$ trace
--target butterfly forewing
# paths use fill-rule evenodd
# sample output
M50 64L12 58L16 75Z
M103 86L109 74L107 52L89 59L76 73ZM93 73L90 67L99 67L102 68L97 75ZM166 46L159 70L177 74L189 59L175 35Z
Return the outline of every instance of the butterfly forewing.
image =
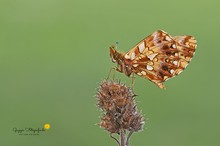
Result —
M147 37L140 42L127 53L125 55L125 62L131 62L133 68L133 72L142 77L148 79L153 82L161 88L164 88L163 82L177 75L183 71L186 67L190 61L194 54L196 46L196 41L194 37L190 36L177 36L172 38L169 34L161 30L158 30L151 35Z

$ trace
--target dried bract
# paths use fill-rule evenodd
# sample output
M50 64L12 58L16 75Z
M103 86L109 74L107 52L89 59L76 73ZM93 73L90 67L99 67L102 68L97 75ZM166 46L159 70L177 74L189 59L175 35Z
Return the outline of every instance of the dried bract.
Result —
M97 97L98 102L98 106L103 112L103 114L101 118L101 122L99 124L101 127L105 129L111 133L119 133L122 131L129 130L127 131L135 132L139 131L143 129L144 121L143 117L140 112L138 112L136 104L134 99L136 95L134 93L132 89L128 87L124 84L112 81L108 81L104 80L100 86L96 95Z

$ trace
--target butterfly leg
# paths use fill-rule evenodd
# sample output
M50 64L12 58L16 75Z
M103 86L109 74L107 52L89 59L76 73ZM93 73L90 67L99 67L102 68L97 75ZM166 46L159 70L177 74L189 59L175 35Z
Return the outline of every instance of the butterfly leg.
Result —
M132 90L134 90L135 77L133 72L131 77L132 79L132 84L131 87L132 85Z
M112 80L113 79L114 80L116 72L116 70L119 70L116 68L114 68L114 72Z
M116 71L118 69L116 67L112 67L109 72L107 77L107 81L108 80L110 76L113 69L114 69L114 73L112 77L113 81L114 80Z

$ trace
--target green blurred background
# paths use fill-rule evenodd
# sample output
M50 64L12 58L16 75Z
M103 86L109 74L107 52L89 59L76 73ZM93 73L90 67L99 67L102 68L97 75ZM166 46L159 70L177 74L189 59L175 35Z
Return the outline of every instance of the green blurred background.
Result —
M174 0L158 1L152 1L138 0L134 1L118 0L90 0L0 0L0 129L0 146L58 146L63 145L70 146L114 146L118 145L109 136L107 132L97 126L101 114L96 105L95 93L99 83L106 77L110 68L115 65L110 60L108 47L118 41L120 50L126 52L147 35L158 29L162 29L173 35L182 35L187 34L195 36L199 42L196 54L188 67L181 75L166 82L167 90L161 90L150 82L139 77L136 78L135 91L139 96L137 97L138 107L143 113L147 121L144 131L132 135L131 146L215 146L220 145L220 92L219 88L220 74L219 65L220 61L219 52L220 1L216 0L190 0L178 1ZM31 127L36 128L41 127L46 123L51 123L51 128L37 136L31 136L19 135L11 130L15 127L20 128ZM117 78L128 84L132 83L130 79L121 74L117 74Z

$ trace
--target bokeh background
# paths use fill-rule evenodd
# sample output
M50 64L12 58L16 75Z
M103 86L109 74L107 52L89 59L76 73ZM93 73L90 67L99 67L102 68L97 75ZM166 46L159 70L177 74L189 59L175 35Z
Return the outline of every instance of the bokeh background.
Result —
M118 41L120 50L125 52L131 49L137 42L158 29L162 29L173 35L182 35L187 34L195 36L199 42L196 54L188 67L181 75L166 82L167 90L161 90L150 82L139 77L136 78L135 91L139 96L136 98L139 108L145 116L146 122L144 131L132 135L131 146L197 146L220 145L220 92L219 84L220 80L220 56L219 41L220 27L220 2L216 0L186 0L182 1L170 0L153 1L139 0L133 1L117 0L12 0L0 0L0 129L0 145L9 146L58 146L62 145L71 146L114 146L118 145L109 136L107 132L97 126L101 114L96 105L95 93L99 83L106 77L110 68L115 65L110 60L108 47ZM37 136L18 135L11 129L30 127L35 128L42 127L46 123L51 124L51 128ZM116 77L129 85L132 81L124 75L118 73Z

